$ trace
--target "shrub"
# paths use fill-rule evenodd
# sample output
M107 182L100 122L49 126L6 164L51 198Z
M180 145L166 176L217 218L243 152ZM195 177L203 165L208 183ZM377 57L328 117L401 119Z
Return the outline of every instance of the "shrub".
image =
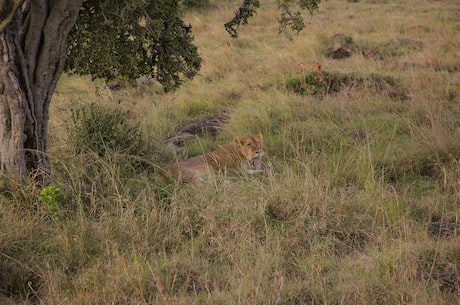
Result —
M299 77L294 77L287 80L285 84L287 91L302 95L311 95L321 97L330 94L337 93L347 88L353 88L370 89L377 93L384 94L395 100L402 100L409 99L409 96L398 82L397 80L389 76L381 76L374 74L363 76L351 73L335 73L323 71L323 75L324 79L320 80L316 72L309 72L305 74L301 73Z
M129 113L125 112L118 108L111 108L107 106L92 103L88 105L83 105L71 110L71 121L68 125L68 130L69 138L73 145L76 152L79 153L83 151L91 151L95 152L101 157L105 156L108 151L134 155L144 155L145 144L138 124L134 123L130 119Z

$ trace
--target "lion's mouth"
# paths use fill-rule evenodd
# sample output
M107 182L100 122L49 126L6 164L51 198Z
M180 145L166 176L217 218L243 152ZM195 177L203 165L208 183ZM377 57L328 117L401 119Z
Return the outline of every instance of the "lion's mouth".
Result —
M260 170L261 168L261 166L260 157L257 157L253 159L253 165L255 169L256 170Z

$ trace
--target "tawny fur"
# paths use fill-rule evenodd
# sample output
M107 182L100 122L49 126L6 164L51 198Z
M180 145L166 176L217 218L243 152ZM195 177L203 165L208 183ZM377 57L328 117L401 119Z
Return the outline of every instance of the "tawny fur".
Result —
M247 136L243 138L234 140L233 142L219 146L215 151L206 154L200 155L181 161L174 162L163 167L162 172L162 176L170 180L177 178L182 181L187 182L204 182L209 175L225 168L236 168L241 166L246 161L251 161L258 159L262 156L262 143L263 137L260 132L255 136Z

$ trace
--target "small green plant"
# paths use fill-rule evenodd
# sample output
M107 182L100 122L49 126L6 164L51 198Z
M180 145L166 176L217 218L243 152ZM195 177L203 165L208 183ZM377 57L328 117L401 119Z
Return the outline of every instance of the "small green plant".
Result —
M43 207L45 211L49 213L54 217L55 217L60 213L61 209L61 203L63 199L63 193L60 187L56 185L52 184L43 188L40 192L38 198Z

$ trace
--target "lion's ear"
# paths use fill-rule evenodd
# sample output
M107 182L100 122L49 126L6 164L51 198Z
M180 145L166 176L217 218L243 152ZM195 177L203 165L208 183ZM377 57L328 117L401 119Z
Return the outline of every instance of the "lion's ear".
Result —
M260 130L257 135L257 137L261 140L263 140L263 136Z

